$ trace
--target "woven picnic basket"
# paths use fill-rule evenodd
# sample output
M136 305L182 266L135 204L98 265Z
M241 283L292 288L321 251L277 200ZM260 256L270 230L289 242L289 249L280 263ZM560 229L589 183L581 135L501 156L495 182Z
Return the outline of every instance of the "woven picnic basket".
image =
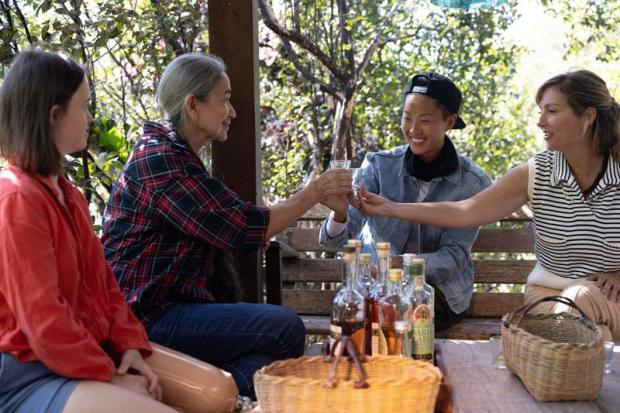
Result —
M524 305L515 311L504 316L502 322L502 347L508 369L520 378L531 395L538 401L587 400L595 399L601 389L603 374L604 354L602 334L598 328L571 299L559 296L550 296L529 304ZM565 312L561 313L527 314L540 303L553 301L565 304L578 310L581 316Z
M322 413L326 412L343 413L411 412L433 412L442 376L438 368L427 362L392 356L371 356L363 365L368 375L369 388L359 389L353 387L353 380L344 379L351 366L344 361L337 366L338 385L334 388L326 388L323 384L331 364L319 356L304 356L299 358L273 362L255 373L254 382L261 413Z

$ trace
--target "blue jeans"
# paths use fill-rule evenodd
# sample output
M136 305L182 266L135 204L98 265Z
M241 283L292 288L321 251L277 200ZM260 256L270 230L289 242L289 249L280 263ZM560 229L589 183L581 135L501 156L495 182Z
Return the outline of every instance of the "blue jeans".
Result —
M296 313L287 308L275 305L242 303L228 304L208 303L188 303L175 305L160 318L146 326L150 340L205 361L229 372L233 375L241 395L245 395L255 399L253 375L256 370L276 360L298 357L303 354L305 343L305 332L303 323Z

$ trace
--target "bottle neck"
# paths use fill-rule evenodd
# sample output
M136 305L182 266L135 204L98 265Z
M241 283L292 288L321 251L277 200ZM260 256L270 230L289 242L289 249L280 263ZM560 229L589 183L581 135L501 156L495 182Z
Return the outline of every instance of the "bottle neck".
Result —
M392 296L393 295L400 295L402 291L402 282L403 281L400 280L396 281L390 281L388 285L388 295Z
M350 261L345 261L345 269L344 284L346 289L352 290L357 280L357 263L355 259Z
M387 275L389 268L389 256L380 256L377 258L378 272L378 282L381 283L385 284L387 280Z

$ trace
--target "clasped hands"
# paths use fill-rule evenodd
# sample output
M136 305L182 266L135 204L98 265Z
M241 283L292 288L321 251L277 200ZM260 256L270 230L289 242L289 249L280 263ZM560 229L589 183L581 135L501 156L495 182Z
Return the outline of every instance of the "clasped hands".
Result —
M390 209L394 202L380 195L368 191L364 185L360 185L355 192L352 188L349 192L329 196L323 199L322 204L333 211L333 219L341 223L346 222L349 204L350 205L369 215L383 216L387 216Z

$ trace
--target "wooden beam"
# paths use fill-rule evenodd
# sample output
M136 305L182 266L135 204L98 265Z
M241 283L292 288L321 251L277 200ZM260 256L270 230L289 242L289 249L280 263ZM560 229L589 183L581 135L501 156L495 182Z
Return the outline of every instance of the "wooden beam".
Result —
M472 247L472 252L505 252L530 253L534 252L534 235L531 228L519 229L495 229L481 228L478 235ZM319 227L314 228L289 228L277 235L276 239L299 251L323 252L328 251L332 252L341 250L341 248L330 248L323 246L319 243Z
M232 122L226 143L214 143L212 153L212 167L214 177L222 180L244 200L259 205L261 198L259 103L258 61L257 0L208 0L208 19L210 52L221 57L228 67L227 73L231 82L232 91L231 102L238 116ZM246 300L252 302L262 301L261 254L257 253L240 254L239 267Z

